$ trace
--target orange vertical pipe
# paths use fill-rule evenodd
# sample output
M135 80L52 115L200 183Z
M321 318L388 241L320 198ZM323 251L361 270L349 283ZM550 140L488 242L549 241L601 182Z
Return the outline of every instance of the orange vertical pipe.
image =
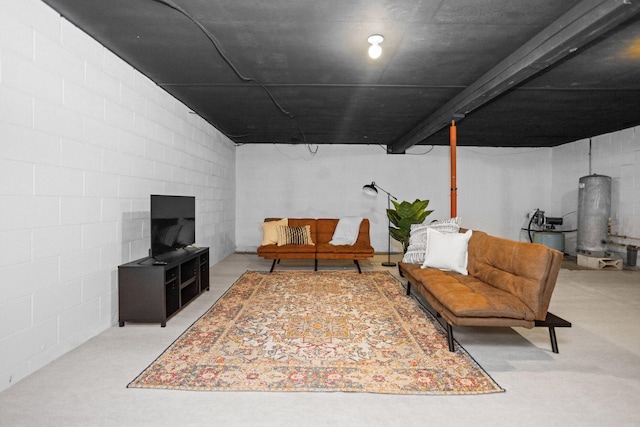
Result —
M450 129L450 150L451 164L450 168L451 176L451 199L450 216L453 218L457 216L457 183L456 176L457 172L456 157L457 135L457 129L456 131L455 121L452 122Z

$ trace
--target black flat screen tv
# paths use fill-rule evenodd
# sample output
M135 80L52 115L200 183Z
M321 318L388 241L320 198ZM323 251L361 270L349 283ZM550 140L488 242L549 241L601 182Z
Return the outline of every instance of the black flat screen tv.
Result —
M168 253L178 250L195 243L195 197L187 196L151 195L150 207L151 227L151 256L155 258Z

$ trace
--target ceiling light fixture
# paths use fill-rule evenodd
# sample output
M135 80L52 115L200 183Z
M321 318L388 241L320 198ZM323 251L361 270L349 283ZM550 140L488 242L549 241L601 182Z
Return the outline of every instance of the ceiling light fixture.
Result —
M371 45L368 50L368 53L371 59L378 59L382 53L382 49L379 44L383 42L384 38L382 35L374 34L376 35L371 35L368 39L368 41Z

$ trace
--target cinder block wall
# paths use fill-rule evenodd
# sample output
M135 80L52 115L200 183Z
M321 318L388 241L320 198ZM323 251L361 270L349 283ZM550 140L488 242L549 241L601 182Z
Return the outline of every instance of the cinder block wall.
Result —
M384 147L375 146L322 145L313 147L271 144L267 145L244 145L237 149L238 181L238 193L244 196L237 199L237 243L239 251L255 251L261 240L260 222L266 217L284 216L293 217L336 217L354 215L368 217L371 222L371 240L376 252L386 252L388 247L387 196L381 190L376 198L363 195L362 186L373 181L402 201L412 201L417 198L430 200L429 209L435 210L426 220L445 219L450 217L450 154L449 147L416 146L403 155L387 155ZM551 193L551 148L484 148L459 146L457 152L458 215L465 227L480 229L499 236L519 240L525 237L521 230L532 208L549 206ZM402 252L401 246L392 240L392 252ZM459 143L464 139L463 131L458 130Z
M295 217L338 217L348 215L360 215L370 218L372 244L377 252L387 252L386 195L381 191L374 200L362 193L361 186L374 181L401 200L430 199L429 209L436 210L427 220L448 218L450 210L449 147L416 146L405 155L387 155L384 147L335 145L314 147L269 144L241 146L237 152L238 176L238 193L245 196L237 199L237 248L241 251L254 251L260 241L261 232L259 224L266 217L284 216ZM528 242L528 233L522 230L528 223L527 215L535 208L543 210L547 216L564 217L563 230L573 230L577 227L578 183L580 177L594 173L612 176L612 233L640 238L640 126L591 138L591 155L590 140L582 140L551 148L487 148L458 146L458 212L464 226L481 229L498 236ZM623 246L610 245L612 250L626 256L625 244L640 245L640 239L614 239ZM575 256L576 232L566 232L565 252ZM391 251L400 253L401 247L392 239ZM464 133L458 130L459 141L464 139Z
M0 391L117 322L117 265L146 255L149 247L149 194L176 194L197 196L197 244L211 247L211 264L231 254L235 247L235 147L227 138L157 86L60 16L39 0L2 1L0 13L0 243Z

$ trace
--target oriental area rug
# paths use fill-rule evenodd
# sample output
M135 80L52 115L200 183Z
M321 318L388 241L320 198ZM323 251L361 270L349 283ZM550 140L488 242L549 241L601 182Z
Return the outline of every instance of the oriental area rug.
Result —
M504 391L461 347L455 352L449 352L444 329L430 314L424 311L413 297L407 296L402 284L387 271L358 272L345 271L277 271L270 273L248 271L198 320L191 326L144 371L129 384L128 388L151 388L208 391L357 392L396 394L429 394L434 395L491 393Z

